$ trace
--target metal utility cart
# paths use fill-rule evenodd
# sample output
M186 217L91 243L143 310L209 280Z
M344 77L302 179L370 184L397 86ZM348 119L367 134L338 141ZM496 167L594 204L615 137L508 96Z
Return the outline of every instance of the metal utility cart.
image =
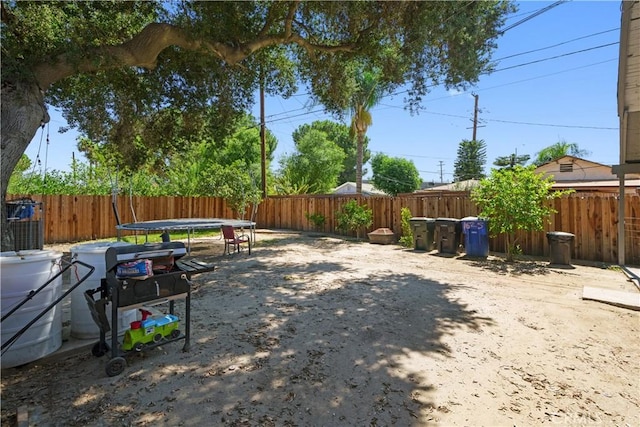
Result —
M92 348L92 354L98 358L111 351L111 356L106 365L107 376L116 376L123 372L126 366L125 355L176 341L185 340L183 351L189 351L190 343L190 314L191 276L197 274L215 270L215 266L193 259L181 259L188 252L183 242L164 242L152 244L117 246L108 248L105 254L105 265L106 273L99 288L86 290L85 295L92 316L100 330L100 340ZM122 343L118 335L118 311L154 306L168 302L168 313L164 316L155 316L156 320L147 321L146 316L137 325L135 334L133 327L125 332ZM153 265L149 274L141 277L122 277L123 268L136 261ZM174 304L177 299L185 299L184 333L177 328L179 320L174 312ZM111 345L108 344L106 334L111 330ZM107 306L110 302L111 324L107 312Z

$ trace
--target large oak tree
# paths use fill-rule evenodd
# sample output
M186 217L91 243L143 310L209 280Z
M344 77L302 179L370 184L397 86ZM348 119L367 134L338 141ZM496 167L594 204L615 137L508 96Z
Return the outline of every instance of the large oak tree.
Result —
M173 141L183 143L204 130L223 132L236 114L250 107L262 77L267 93L287 96L295 92L297 83L306 85L312 99L337 115L344 111L354 85L352 61L365 62L381 70L383 83L393 85L411 84L406 97L408 108L416 109L432 83L458 86L476 82L480 74L491 70L490 56L505 18L514 8L506 1L334 2L265 2L236 2L66 1L54 2L2 1L1 152L0 188L4 205L9 177L42 122L48 122L47 105L59 108L70 125L87 137L122 154L122 162L134 166L147 154L180 150ZM2 208L2 242L5 246L6 216ZM215 110L215 121L206 113Z

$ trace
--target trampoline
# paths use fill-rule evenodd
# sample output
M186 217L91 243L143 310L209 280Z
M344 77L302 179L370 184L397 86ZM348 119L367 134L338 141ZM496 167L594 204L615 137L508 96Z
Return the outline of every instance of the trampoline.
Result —
M236 220L221 218L183 218L179 219L169 219L145 221L115 225L118 232L118 240L120 237L120 231L144 231L146 240L150 231L163 231L163 241L165 233L168 242L168 236L171 231L186 231L187 235L187 249L190 254L190 239L191 233L197 230L206 230L219 229L224 225L230 225L236 228L248 228L253 236L256 223L252 221L244 220Z

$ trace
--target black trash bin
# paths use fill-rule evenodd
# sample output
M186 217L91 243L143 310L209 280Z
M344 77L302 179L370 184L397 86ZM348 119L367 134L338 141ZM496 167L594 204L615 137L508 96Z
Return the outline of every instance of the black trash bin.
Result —
M43 215L42 202L36 202L31 199L26 198L7 201L6 204L8 227L13 233L14 241L13 251L30 250L42 250L44 245L44 238Z
M478 257L487 257L489 253L488 220L475 217L466 217L461 219L462 227L462 231L464 235L464 240L465 252L467 256Z
M435 222L435 226L437 233L437 241L438 251L441 253L456 254L460 243L461 227L460 219L450 218L436 218Z
M429 251L433 249L435 224L435 219L424 217L414 217L410 219L410 224L412 232L414 245L414 250L424 250Z
M575 235L570 233L558 231L548 232L547 235L550 251L550 264L559 265L571 265L571 246Z

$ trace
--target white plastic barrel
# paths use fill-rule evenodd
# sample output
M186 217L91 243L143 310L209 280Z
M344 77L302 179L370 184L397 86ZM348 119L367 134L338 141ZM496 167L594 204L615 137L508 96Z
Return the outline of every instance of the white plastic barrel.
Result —
M122 242L98 242L78 245L71 248L72 259L76 259L94 267L94 271L84 282L71 292L71 308L70 312L71 326L70 333L72 337L80 339L93 339L99 337L100 330L92 316L84 294L85 290L100 288L102 279L106 277L106 263L105 258L106 252L110 247L131 245L130 243ZM137 320L137 310L126 310L118 312L118 336L130 328L130 323ZM71 284L75 283L87 273L89 269L77 263L77 274L72 268L71 277ZM106 307L106 314L112 329L111 321L112 317L110 302ZM95 298L99 298L99 294L95 294Z
M63 253L47 250L27 250L16 252L0 252L0 280L1 310L3 316L24 300L31 291L35 291L61 271L60 263ZM5 350L0 359L2 368L9 368L25 364L39 359L59 349L62 344L62 311L61 304L57 304L48 311ZM3 344L9 341L13 336L45 310L62 295L62 274L4 320L1 326L1 340Z

